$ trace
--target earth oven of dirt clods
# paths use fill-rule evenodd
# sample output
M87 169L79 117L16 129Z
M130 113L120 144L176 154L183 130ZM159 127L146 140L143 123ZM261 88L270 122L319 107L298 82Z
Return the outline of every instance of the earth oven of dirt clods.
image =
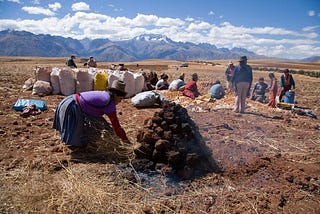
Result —
M206 146L199 133L198 128L188 115L187 110L180 105L172 102L163 107L159 112L155 112L153 117L145 120L144 123L144 128L137 133L137 141L140 145L135 151L135 167L139 170L147 168L153 170L157 170L163 173L176 175L181 179L191 179L193 178L215 170L210 150Z

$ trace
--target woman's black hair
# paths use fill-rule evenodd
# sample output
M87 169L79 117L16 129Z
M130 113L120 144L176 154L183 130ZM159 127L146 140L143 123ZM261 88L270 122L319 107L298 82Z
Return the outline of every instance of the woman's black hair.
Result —
M220 80L216 80L214 84L213 85L217 84L221 84Z
M126 95L126 93L118 90L110 89L108 90L111 97L114 98L114 96L116 96L125 97Z
M275 76L274 73L269 73L269 77L272 78L276 77Z

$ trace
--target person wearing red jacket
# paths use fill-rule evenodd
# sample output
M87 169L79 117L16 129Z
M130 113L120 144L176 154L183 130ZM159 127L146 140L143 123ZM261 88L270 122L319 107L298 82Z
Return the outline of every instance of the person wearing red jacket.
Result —
M192 98L190 99L194 99L199 96L200 96L200 94L197 87L198 76L197 73L193 73L195 74L192 74L192 80L189 81L186 85L183 92L183 95Z
M277 107L276 106L276 102L275 100L277 95L278 87L278 81L275 76L274 73L269 73L269 77L271 81L269 87L267 88L270 92L268 107L269 106L273 108Z

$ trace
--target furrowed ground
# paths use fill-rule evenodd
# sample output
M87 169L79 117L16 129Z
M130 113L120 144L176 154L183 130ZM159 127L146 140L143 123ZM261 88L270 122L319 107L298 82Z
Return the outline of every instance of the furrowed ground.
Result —
M235 96L229 92L224 99L213 102L196 102L182 96L177 92L164 92L164 95L186 108L190 117L197 126L201 138L211 150L211 160L216 166L215 171L194 179L178 181L158 172L142 173L136 171L130 161L121 162L110 158L104 154L92 152L76 156L60 142L60 134L52 129L54 110L64 96L60 95L51 95L43 97L31 95L31 91L23 91L22 86L27 79L34 76L34 66L54 66L63 67L65 58L11 58L1 57L0 62L0 135L1 139L0 150L0 165L1 169L0 180L0 213L7 213L319 213L320 207L320 120L306 116L294 114L289 110L271 109L265 105L248 100L247 114L237 114L232 111ZM155 71L159 74L166 71L170 82L182 72L186 73L186 81L190 80L191 74L197 72L200 79L197 86L204 95L215 80L220 79L225 84L224 72L228 61L200 62L189 62L189 67L175 67L182 62L151 60L124 64L129 70L136 71L140 69ZM138 131L144 127L144 122L161 108L136 109L131 103L129 98L118 105L118 116L131 141L136 143ZM309 77L298 74L294 76L296 83L296 100L299 107L308 108L319 117L320 112L319 105L320 82L318 78ZM40 99L46 102L48 109L38 115L25 118L11 108L18 98L33 99ZM320 63L296 63L258 60L254 61L249 59L248 63L253 66L298 69L306 69L319 71ZM268 80L268 72L254 70L254 82L261 76ZM98 62L99 68L107 68L110 63ZM276 73L276 78L280 77L281 73Z

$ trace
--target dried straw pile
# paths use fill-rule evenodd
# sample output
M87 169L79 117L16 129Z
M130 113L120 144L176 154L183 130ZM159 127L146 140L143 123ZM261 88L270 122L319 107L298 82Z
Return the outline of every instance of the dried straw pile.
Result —
M90 120L90 117L86 123L86 131L85 136L89 143L86 149L88 153L93 153L96 155L103 155L114 162L118 162L133 159L134 157L133 149L133 145L123 143L106 121L101 119L100 121L94 120Z

